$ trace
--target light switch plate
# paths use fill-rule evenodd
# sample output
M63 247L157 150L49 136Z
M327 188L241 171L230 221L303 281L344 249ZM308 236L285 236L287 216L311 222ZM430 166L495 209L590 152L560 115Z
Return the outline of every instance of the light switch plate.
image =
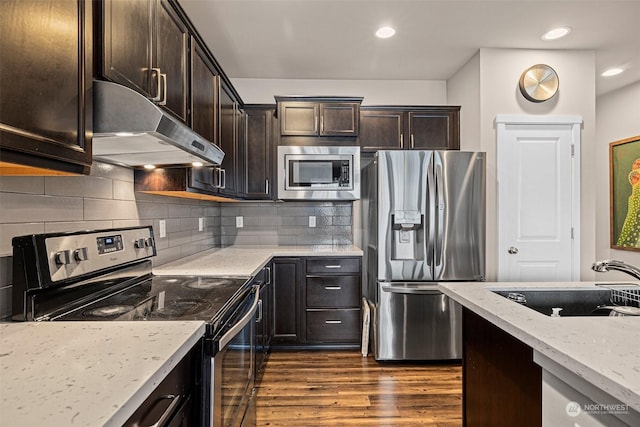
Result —
M316 216L309 216L309 227L312 228L316 227Z
M159 237L161 238L165 238L166 236L166 220L160 220L159 223Z
M203 231L204 227L204 218L200 217L198 223L198 229L199 231Z
M236 228L242 228L243 226L243 216L236 216Z

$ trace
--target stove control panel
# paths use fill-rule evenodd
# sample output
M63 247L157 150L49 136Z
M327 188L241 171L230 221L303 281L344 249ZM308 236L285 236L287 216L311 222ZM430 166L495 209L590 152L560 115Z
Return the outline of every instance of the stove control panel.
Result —
M49 269L52 282L80 276L107 268L121 266L157 255L151 226L141 227L72 233L47 237L44 242L49 261Z

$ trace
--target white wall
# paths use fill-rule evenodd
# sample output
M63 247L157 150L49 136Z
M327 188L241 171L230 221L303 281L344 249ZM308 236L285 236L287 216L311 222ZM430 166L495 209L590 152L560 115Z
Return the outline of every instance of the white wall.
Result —
M633 265L640 266L640 252L615 250L610 248L609 160L609 143L640 135L640 81L613 92L597 97L597 125L595 155L595 167L593 171L595 182L596 206L596 259L615 259L622 260ZM623 273L611 272L604 275L599 275L599 278L607 280L627 280L631 278Z
M590 266L595 257L595 196L593 190L596 180L590 171L594 170L595 142L595 54L591 51L558 51L511 49L481 49L448 83L448 103L461 105L464 112L468 105L471 114L461 121L461 131L465 136L463 149L478 149L487 152L487 280L496 280L497 248L496 140L494 120L497 114L564 115L581 115L584 122L582 133L582 154L581 203L581 276L585 281L594 278ZM545 63L553 67L559 75L560 87L558 94L547 102L536 104L525 100L518 91L518 79L525 69L537 63ZM475 113L479 116L479 122L473 122ZM479 144L472 136L478 134Z
M429 81L425 80L415 81L367 80L315 80L293 79L249 79L237 78L232 79L232 83L245 103L252 104L275 104L274 95L336 96L347 96L364 97L362 105L446 105L446 81Z

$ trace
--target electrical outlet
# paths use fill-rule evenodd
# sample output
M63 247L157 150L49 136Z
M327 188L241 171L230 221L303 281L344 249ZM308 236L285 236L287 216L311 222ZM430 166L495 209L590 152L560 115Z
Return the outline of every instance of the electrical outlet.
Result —
M160 220L159 223L159 237L161 238L165 238L166 236L166 220Z
M236 228L242 228L243 226L243 216L236 216Z
M309 227L312 228L316 227L316 216L309 216Z
M198 223L198 229L199 231L203 231L204 227L204 218L200 217Z

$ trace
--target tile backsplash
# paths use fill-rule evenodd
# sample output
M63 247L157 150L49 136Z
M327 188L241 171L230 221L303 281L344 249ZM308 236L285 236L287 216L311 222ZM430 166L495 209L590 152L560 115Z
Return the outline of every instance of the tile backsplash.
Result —
M133 170L102 163L93 163L91 176L53 177L0 176L0 320L10 314L12 250L11 238L19 235L146 225L153 225L158 252L153 264L158 265L214 247L234 245L293 245L348 244L353 243L352 224L352 204L348 202L251 202L223 203L168 197L134 192ZM159 220L166 220L167 237L159 238ZM309 227L309 216L315 217L316 227ZM236 217L242 217L243 228L236 227ZM204 230L199 232L199 218L204 218Z

